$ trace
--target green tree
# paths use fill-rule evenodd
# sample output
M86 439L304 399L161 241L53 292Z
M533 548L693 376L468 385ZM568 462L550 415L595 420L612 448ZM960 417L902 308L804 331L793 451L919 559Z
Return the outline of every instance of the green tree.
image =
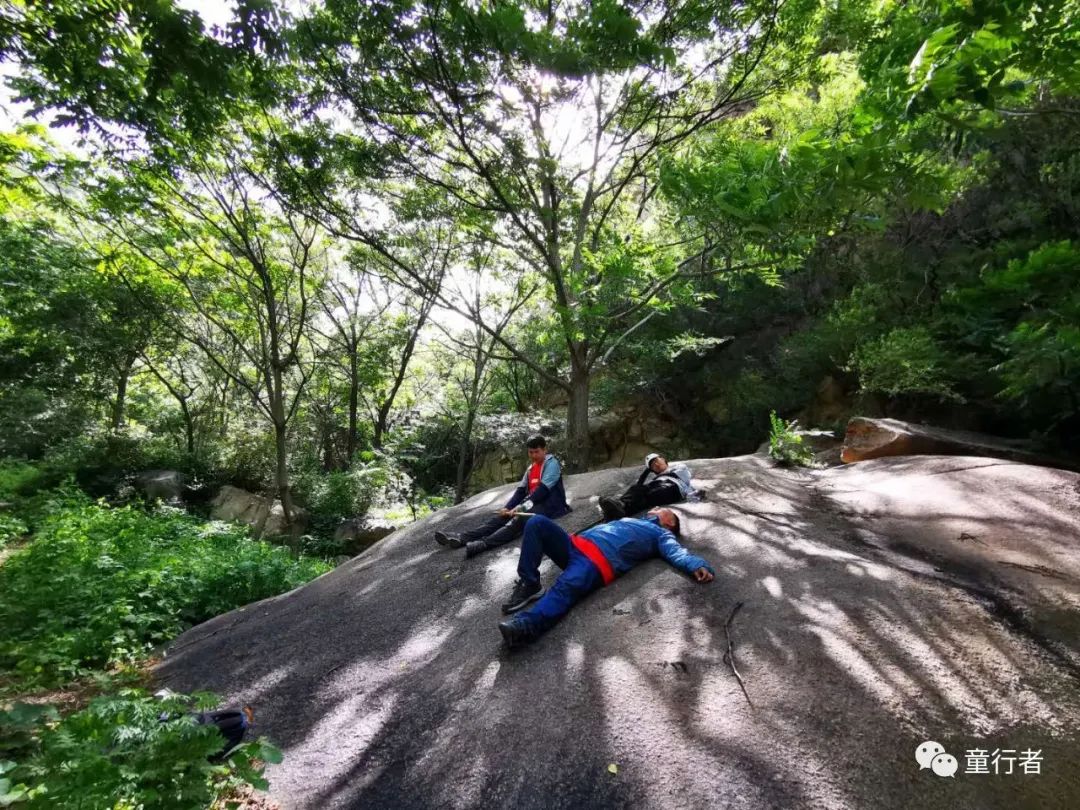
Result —
M156 308L153 313L203 352L211 363L248 397L272 428L275 450L275 486L288 519L292 516L288 456L289 429L313 372L314 356L310 343L312 321L325 268L317 225L289 212L275 213L270 194L254 167L246 160L240 143L234 142L212 157L208 156L176 176L152 164L129 164L124 174L104 183L92 199L90 212L116 243L107 263L128 283L163 287L186 302L184 308Z
M708 248L699 237L664 246L663 215L654 204L659 159L698 132L743 111L801 69L806 52L798 49L814 26L816 6L809 4L717 4L695 1L676 4L558 6L503 3L475 8L459 3L406 2L385 8L350 2L332 4L297 23L296 41L310 97L345 106L352 126L339 132L320 123L288 163L290 188L320 212L329 229L369 245L406 275L414 269L395 254L393 230L355 212L365 209L345 202L330 182L352 174L367 194L375 181L411 183L438 193L457 209L490 222L486 236L543 280L553 325L566 346L569 368L554 374L501 334L497 342L547 383L567 391L571 468L587 464L589 385L613 347L665 305L662 297L686 292L684 283ZM461 302L442 302L465 313Z
M263 56L277 52L281 44L275 33L282 21L278 5L260 0L243 0L235 5L234 19L221 31L208 31L196 12L180 8L170 0L51 0L47 2L13 2L0 5L0 60L17 63L19 70L9 81L19 100L30 101L34 116L48 110L57 111L56 124L73 124L84 134L93 133L100 145L119 150L130 149L144 139L164 158L173 159L176 148L205 148L234 115L236 102L274 93Z

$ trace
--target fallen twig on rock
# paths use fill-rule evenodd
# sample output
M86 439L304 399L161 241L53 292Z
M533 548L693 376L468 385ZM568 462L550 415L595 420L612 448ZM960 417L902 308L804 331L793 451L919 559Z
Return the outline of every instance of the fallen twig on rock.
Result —
M725 623L724 627L727 640L727 650L723 657L724 662L728 664L737 680L749 705L754 709L754 705L747 691L742 678L736 667L732 645L730 630L730 626L736 614L740 610L744 603L740 601L734 606Z

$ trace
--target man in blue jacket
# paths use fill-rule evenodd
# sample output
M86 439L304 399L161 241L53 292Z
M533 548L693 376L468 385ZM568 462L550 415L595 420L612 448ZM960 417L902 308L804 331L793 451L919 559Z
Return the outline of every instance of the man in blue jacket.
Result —
M626 518L596 526L577 535L570 535L548 518L535 517L526 525L518 566L519 578L509 599L502 607L505 614L518 611L535 601L532 607L499 624L504 641L511 647L536 639L556 623L577 602L592 591L609 583L644 560L659 556L700 583L712 582L715 572L707 561L691 553L677 541L680 525L678 516L670 509L656 508L643 518ZM540 583L539 566L545 554L564 570L546 594Z
M465 547L467 559L502 545L519 536L530 516L514 514L520 511L555 519L571 511L567 503L558 460L546 452L546 439L541 435L534 435L527 440L529 464L519 485L501 510L482 525L459 534L435 531L434 538L441 546L452 548Z

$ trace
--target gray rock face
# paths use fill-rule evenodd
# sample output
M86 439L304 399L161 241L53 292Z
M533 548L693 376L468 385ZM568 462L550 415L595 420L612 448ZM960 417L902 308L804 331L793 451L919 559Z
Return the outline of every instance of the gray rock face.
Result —
M863 417L854 417L847 423L841 455L842 460L847 463L892 456L921 455L950 455L994 457L1032 464L1076 469L1074 464L1033 452L1025 443L967 431L951 430L909 423L893 419L879 419Z
M591 417L589 424L591 448L589 470L597 470L641 465L647 453L658 452L671 460L684 458L689 449L687 441L676 442L670 437L678 432L678 420L654 409L646 410L623 406ZM533 428L528 421L520 421L517 433L505 429L503 439L495 446L489 447L478 455L470 480L470 487L473 491L519 481L527 464L525 444L528 435L538 430L549 439L549 449L558 455L563 449L563 426L561 422L532 421Z
M265 537L302 534L307 522L307 516L304 510L294 507L292 524L286 521L283 507L279 500L267 498L230 485L224 485L212 502L210 515L212 519L245 524L251 527L254 535L258 537Z
M344 521L335 529L334 540L343 543L345 550L352 554L356 554L393 533L397 527L391 522L366 518L351 519Z
M540 642L512 655L500 647L498 606L514 580L518 543L469 561L431 541L434 528L460 529L498 507L510 487L486 492L395 533L355 559L298 590L227 614L189 631L172 645L156 674L172 689L209 689L256 708L257 730L284 748L285 761L269 770L271 793L286 808L608 808L1073 808L1080 805L1075 769L1080 748L1080 475L984 458L930 457L890 458L816 471L777 469L767 458L747 456L690 462L706 502L682 505L685 546L713 561L717 581L699 586L660 560L647 562L586 599ZM626 486L636 470L610 470L567 478L575 510L561 522L578 530L598 518L594 496ZM1040 750L1041 775L965 774L967 749ZM928 739L939 743L959 760L960 770L951 780L918 768L914 749ZM726 662L725 622L738 602L745 603L730 627L735 660L754 706L749 705ZM557 573L546 563L545 584Z
M184 473L173 470L148 470L138 474L135 479L135 486L147 499L152 500L159 499L168 503L176 503L182 500L188 485L188 478Z

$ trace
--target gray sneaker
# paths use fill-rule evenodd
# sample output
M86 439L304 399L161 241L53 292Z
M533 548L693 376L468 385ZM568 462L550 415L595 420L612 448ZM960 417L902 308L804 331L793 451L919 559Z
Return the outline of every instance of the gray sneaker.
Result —
M459 535L445 533L441 531L434 531L434 540L441 546L449 548L461 548L464 544Z

